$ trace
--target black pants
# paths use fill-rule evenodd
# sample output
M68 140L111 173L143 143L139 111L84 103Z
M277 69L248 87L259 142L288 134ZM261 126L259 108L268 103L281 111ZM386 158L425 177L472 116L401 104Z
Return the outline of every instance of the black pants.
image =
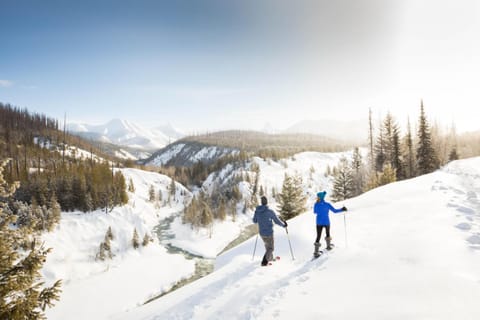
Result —
M326 237L330 237L330 225L316 225L316 228L317 234L315 242L317 242L317 244L320 240L323 228L325 228L326 232Z

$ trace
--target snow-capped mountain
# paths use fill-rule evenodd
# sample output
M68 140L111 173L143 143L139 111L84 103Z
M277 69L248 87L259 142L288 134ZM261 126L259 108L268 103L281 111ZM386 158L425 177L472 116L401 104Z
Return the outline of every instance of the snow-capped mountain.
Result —
M129 121L118 119L114 119L105 124L95 125L72 123L68 124L68 131L86 138L141 150L157 150L178 139L185 135L170 124L151 129L146 129L135 123Z

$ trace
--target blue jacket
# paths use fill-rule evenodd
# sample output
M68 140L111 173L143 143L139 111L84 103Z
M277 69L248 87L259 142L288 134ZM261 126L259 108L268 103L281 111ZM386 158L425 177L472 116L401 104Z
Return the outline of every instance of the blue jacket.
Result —
M315 203L313 211L317 215L316 220L316 224L318 225L322 225L326 226L330 225L329 215L329 211L331 211L335 213L338 213L344 211L341 209L336 209L329 203L323 200L322 200Z
M253 219L253 223L258 223L259 227L259 232L261 236L273 236L273 222L280 226L285 227L285 225L276 215L273 210L269 209L267 205L261 205L256 208Z

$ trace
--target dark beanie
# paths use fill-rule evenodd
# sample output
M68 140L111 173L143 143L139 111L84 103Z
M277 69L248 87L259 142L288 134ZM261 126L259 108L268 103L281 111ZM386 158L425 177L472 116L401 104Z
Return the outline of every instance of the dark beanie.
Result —
M262 196L261 199L261 204L263 205L267 205L268 202L266 197L264 196Z

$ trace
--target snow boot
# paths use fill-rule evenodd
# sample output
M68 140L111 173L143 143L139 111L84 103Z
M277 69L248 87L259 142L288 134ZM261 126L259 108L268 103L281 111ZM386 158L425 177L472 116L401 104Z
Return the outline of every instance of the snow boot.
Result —
M332 238L330 237L325 237L325 238L327 245L326 249L329 250L331 250L333 248L333 244L331 242Z
M261 264L261 266L267 266L269 263L265 255L264 254Z
M314 252L313 254L315 258L319 257L320 255L319 251L320 245L320 243L316 242L314 244Z

